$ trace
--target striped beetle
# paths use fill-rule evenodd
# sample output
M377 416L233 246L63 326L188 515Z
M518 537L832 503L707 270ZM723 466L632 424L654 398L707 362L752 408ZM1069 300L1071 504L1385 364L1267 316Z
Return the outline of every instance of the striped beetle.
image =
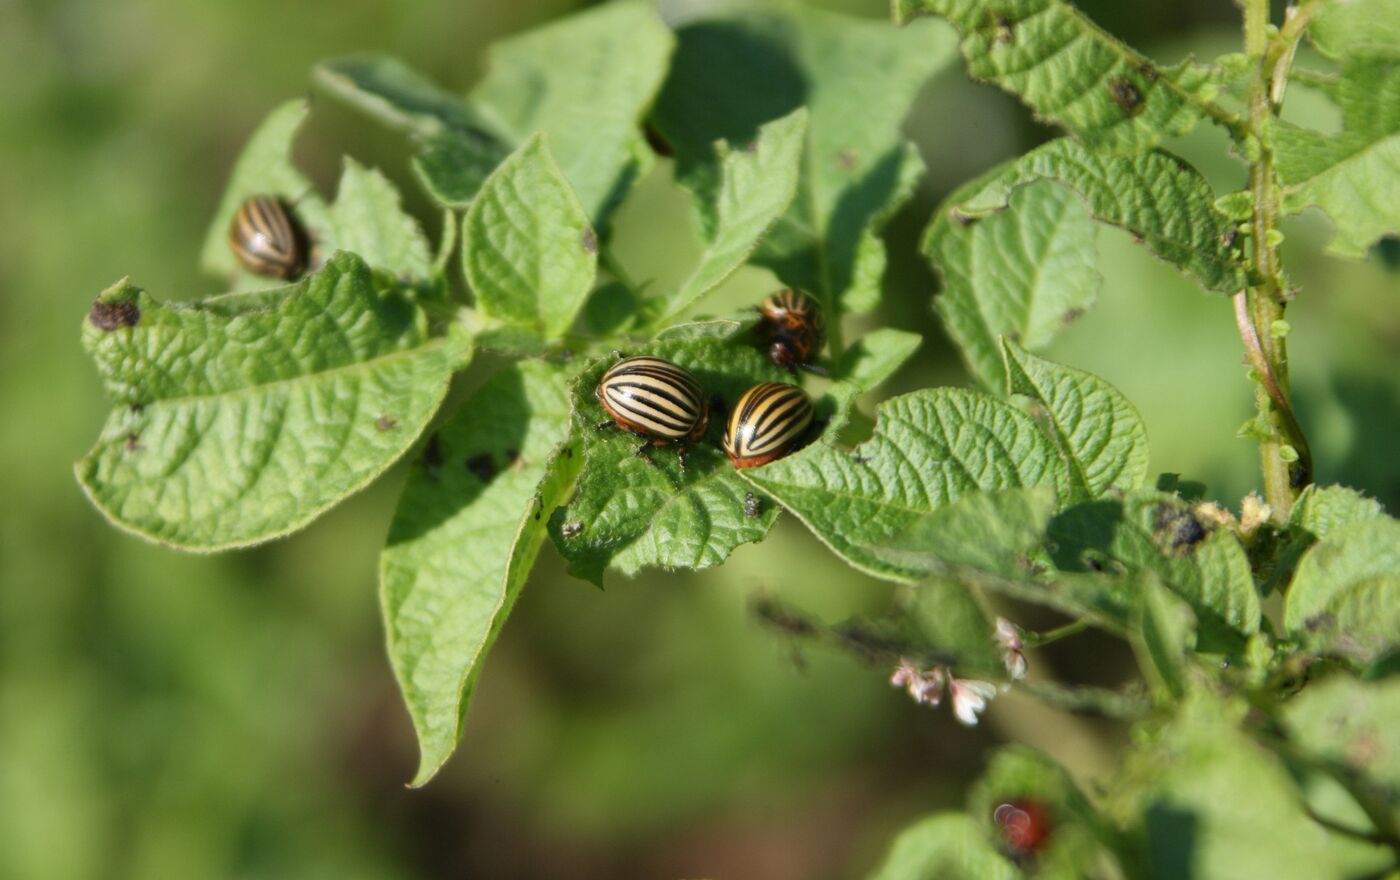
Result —
M768 356L775 365L794 371L798 366L818 372L825 372L811 364L818 355L824 342L824 318L818 304L813 298L798 290L789 288L778 291L764 299L758 309L761 317L758 333L769 344Z
M229 231L229 242L234 255L244 267L255 274L289 280L296 278L306 270L308 250L306 233L283 199L276 195L253 195L241 204L233 219Z
M723 439L724 449L737 468L748 468L765 464L782 457L793 450L804 438L814 416L813 405L803 390L795 385L779 383L764 383L749 388L739 399L729 414Z
M677 444L680 463L684 467L687 442L700 439L708 427L710 406L700 385L689 372L666 360L650 356L636 356L622 359L607 371L600 380L595 392L599 402L612 421L599 424L599 430L613 425L649 440L637 450L642 455L653 445Z

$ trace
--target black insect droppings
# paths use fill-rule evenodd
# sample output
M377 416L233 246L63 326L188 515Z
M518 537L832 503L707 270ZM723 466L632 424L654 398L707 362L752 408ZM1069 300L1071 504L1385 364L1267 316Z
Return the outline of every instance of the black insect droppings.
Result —
M674 156L674 150L671 145L655 127L648 123L643 126L643 135L648 145L657 155L668 158Z
M465 465L466 469L480 480L484 482L490 481L497 473L496 465L490 453L481 453L466 460Z
M598 240L596 232L590 227L584 230L581 237L582 248L589 254L596 254L598 251Z
M745 496L744 505L744 512L746 517L751 518L757 518L762 512L762 500L752 492L748 492Z
M1187 555L1193 551L1195 547L1209 535L1209 531L1191 510L1176 507L1168 503L1163 503L1157 507L1155 514L1156 539L1159 546L1176 555Z
M1141 108L1142 102L1142 96L1137 86L1127 79L1116 79L1109 82L1110 91L1114 101L1123 111L1131 116Z
M1154 82L1158 79L1159 73L1153 65L1145 61L1137 65L1137 70L1148 83Z
M139 432L131 432L125 438L124 443L125 447L128 452L138 452L144 450L145 447L140 443L140 436Z
M1062 314L1060 318L1060 322L1062 326L1068 326L1085 314L1085 310L1081 308L1070 308Z
M994 35L993 39L998 43L1004 45L1008 45L1012 43L1015 37L1014 26L1011 20L1004 15L998 14L994 18Z
M376 420L375 425L376 429L381 432L386 432L396 427L398 423L396 419L391 416L385 414L379 416Z
M836 163L839 169L845 171L849 171L856 167L858 160L858 154L855 150L847 148L839 152L836 158Z
M140 319L140 310L133 301L124 300L113 302L106 302L98 301L94 303L89 315L89 320L91 324L101 330L108 332L124 327L136 326Z

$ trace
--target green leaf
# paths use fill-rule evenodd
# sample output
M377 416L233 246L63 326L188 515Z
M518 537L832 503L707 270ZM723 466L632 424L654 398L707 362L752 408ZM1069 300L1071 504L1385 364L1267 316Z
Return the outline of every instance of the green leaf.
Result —
M1186 505L1172 496L1151 492L1138 492L1119 499L1107 499L1070 507L1051 522L1049 529L1055 565L1065 571L1125 570L1151 572L1190 604L1204 624L1214 624L1212 636L1227 637L1227 644L1239 641L1220 630L1224 625L1245 636L1258 630L1261 614L1258 594L1245 551L1234 533L1222 528L1211 533Z
M596 272L598 240L586 213L552 158L543 134L532 137L493 172L470 207L463 221L463 255L465 272L475 294L478 307L485 315L517 324L553 340L567 332L592 287Z
M1379 503L1349 488L1337 485L1325 487L1310 485L1300 494L1291 511L1276 560L1270 571L1269 589L1280 588L1290 580L1301 557L1318 540L1350 524L1381 517L1385 515Z
M573 575L601 585L604 570L610 567L630 576L648 565L670 570L707 568L723 561L736 546L762 539L776 518L777 506L765 503L759 517L745 515L745 496L753 491L720 450L722 412L712 412L706 441L690 445L686 467L681 469L672 447L651 449L648 461L636 453L643 440L615 429L598 430L596 426L610 420L594 396L598 381L616 359L609 357L591 362L575 380L572 388L574 431L583 441L584 469L575 496L550 522L550 534ZM627 351L629 355L650 354L665 358L690 371L706 392L717 395L729 406L752 384L789 378L751 345L714 337L659 341L641 351Z
M652 324L664 324L717 286L746 262L763 237L789 206L796 191L807 126L806 109L799 109L762 127L752 144L737 149L718 143L720 181L712 208L714 218L709 241L696 266L675 292L650 305L661 314Z
M1357 779L1392 816L1400 817L1400 749L1395 748L1395 731L1400 728L1400 678L1364 683L1345 675L1338 675L1326 681L1310 686L1285 706L1284 722L1292 740L1311 757L1346 771Z
M652 116L653 125L675 149L677 179L693 192L704 229L713 229L720 160L713 146L719 139L735 145L751 142L760 125L806 104L810 115L798 193L792 205L755 254L754 262L772 269L784 283L816 294L834 318L845 310L864 311L876 305L886 257L877 231L909 196L923 168L915 149L901 137L899 127L916 93L934 70L951 58L951 38L935 26L918 26L898 32L886 24L795 6L780 12L748 12L728 18L703 20L680 28L678 53Z
M943 290L933 303L974 377L987 390L1000 393L1005 386L1005 370L998 339L1004 335L1033 350L1048 344L1055 335L1094 303L1100 282L1096 266L1095 229L1080 199L1071 190L1045 182L1028 185L1011 194L1007 210L971 223L955 207L978 192L1003 169L962 187L941 205L925 233L921 250L942 276Z
M1108 34L1065 0L894 0L896 21L929 14L945 17L961 32L960 48L970 75L1018 96L1043 121L1063 126L1093 148L1125 153L1147 150L1164 138L1185 134L1203 117L1216 90L1211 71L1189 62L1163 69Z
M963 813L939 813L922 819L900 832L881 866L870 876L868 880L1015 880L1025 876L1000 853L985 835L976 821Z
M907 529L927 513L971 492L1047 485L1062 490L1067 477L1054 448L1025 414L994 398L964 390L943 388L919 391L889 400L877 407L874 436L849 453L822 442L776 462L744 472L744 477L793 512L827 545L853 565L878 576L906 579L912 574L877 557L867 549Z
M872 331L854 341L844 352L833 374L838 382L846 383L861 392L870 391L882 384L900 368L921 346L923 338L920 334L889 328L880 328Z
M1044 408L1047 422L1065 460L1073 490L1082 498L1095 498L1116 490L1140 489L1148 473L1149 459L1147 436L1139 414L1121 393L1097 376L1034 357L1009 340L1003 340L1008 392L1027 396Z
M1376 876L1393 861L1386 848L1328 832L1307 815L1300 790L1282 762L1239 730L1245 706L1222 703L1196 692L1173 721L1159 731L1141 730L1123 768L1111 778L1111 796L1120 819L1139 854L1141 877L1272 878L1279 880Z
M1400 58L1400 0L1334 0L1321 5L1308 28L1308 36L1321 52L1334 59L1343 60L1364 57L1379 57Z
M545 518L572 486L580 460L572 447L563 446L568 430L567 375L561 366L526 360L499 370L448 419L432 439L430 459L412 473L404 489L381 561L381 596L390 656L417 734L422 760L412 785L427 783L455 749L482 662L510 612L546 535Z
M1196 618L1186 601L1165 587L1155 575L1148 571L1145 576L1139 579L1138 628L1140 643L1135 645L1148 662L1141 664L1155 673L1158 687L1171 696L1178 697L1185 693L1188 683L1187 674L1188 658L1196 647Z
M1040 179L1055 180L1081 195L1096 220L1126 229L1158 256L1197 280L1206 290L1233 293L1245 286L1239 253L1234 247L1234 225L1215 208L1213 191L1202 175L1178 156L1156 149L1129 158L1093 152L1073 140L1061 138L1048 143L1021 157L1009 171L994 178L979 193L952 209L974 221L1007 208L1014 189Z
M493 168L512 150L542 131L547 134L557 161L596 229L606 234L608 215L651 166L652 156L640 136L639 123L663 80L675 39L648 3L622 1L602 5L493 45L488 52L488 74L465 102L446 92L395 59L373 55L334 59L317 66L316 81L331 93L394 128L410 133L418 150L413 166L428 192L445 207L466 209Z
M236 162L219 207L206 235L201 257L202 267L211 274L230 278L243 273L230 248L228 238L230 225L241 204L255 193L277 195L294 205L299 220L310 230L319 231L329 227L328 209L310 182L291 162L291 146L299 129L309 112L308 102L299 99L284 103L271 112L250 138ZM261 287L279 286L281 282L262 279Z
M1337 229L1328 249L1339 256L1363 257L1373 243L1385 235L1400 234L1400 63L1360 58L1346 63L1341 78L1327 91L1343 112L1343 130L1333 135L1280 122L1274 123L1273 134L1279 177L1284 183L1284 207L1291 212L1315 205L1326 212Z
M336 199L330 210L331 240L337 248L355 253L371 266L405 278L426 278L435 273L430 245L416 221L403 212L398 191L379 171L365 168L347 156Z
M1315 650L1366 660L1373 659L1400 642L1400 523L1388 516L1364 520L1330 532L1303 555L1286 596L1284 622L1288 632Z
M292 142L309 109L305 100L284 103L267 118L253 135L236 165L220 206L206 236L202 259L206 270L232 279L236 289L266 289L279 287L285 282L249 274L236 262L228 241L228 230L241 203L253 194L277 194L287 201L311 239L313 263L341 250L354 252L373 267L409 279L426 279L435 274L430 246L417 221L403 211L397 189L377 170L367 169L347 157L334 204L327 206L310 183L290 161Z
M83 339L116 405L95 447L75 467L88 497L116 524L148 539L186 549L208 551L255 543L289 533L372 480L407 450L440 405L452 373L466 363L469 347L463 338L429 339L425 315L400 289L381 285L357 256L342 252L317 273L273 296L227 304L164 305L124 281L101 294L84 326Z
M1080 878L1104 874L1100 839L1110 837L1103 821L1064 768L1045 755L1023 746L1008 746L995 751L984 774L973 787L968 800L969 814L982 818L987 834L999 834L994 818L999 805L1032 802L1043 810L1052 829L1043 846L1035 853L1036 877Z
M520 145L537 132L545 132L561 168L595 226L606 231L606 217L649 166L652 157L641 137L639 123L661 86L676 40L649 2L611 2L495 44L488 51L488 74L470 95L472 107L512 142Z
M949 665L958 677L995 681L1006 680L1006 671L994 633L994 628L981 602L967 586L950 580L933 580L914 586L907 611L909 622L917 635L916 641L930 660Z
M878 560L882 566L910 577L948 580L1056 609L1069 615L1090 618L1095 624L1119 632L1125 628L1135 601L1136 583L1107 574L1056 572L1042 561L1047 528L1059 504L1053 487L969 493L922 516L904 531L861 548L861 554Z

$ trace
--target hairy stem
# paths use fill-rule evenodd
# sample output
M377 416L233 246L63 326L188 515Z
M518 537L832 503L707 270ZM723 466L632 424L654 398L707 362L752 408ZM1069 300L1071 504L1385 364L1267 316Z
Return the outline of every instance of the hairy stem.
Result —
M1236 302L1236 320L1257 378L1256 403L1263 432L1260 447L1265 496L1278 522L1285 520L1301 489L1313 479L1310 448L1290 406L1287 349L1284 335L1273 331L1284 316L1287 300L1276 240L1280 213L1278 185L1268 127L1278 108L1288 69L1313 7L1310 3L1305 13L1291 13L1284 27L1273 40L1269 34L1269 0L1243 0L1245 51L1257 64L1249 95L1248 126L1255 152L1250 165L1249 182L1253 203L1250 225L1250 267L1253 283Z

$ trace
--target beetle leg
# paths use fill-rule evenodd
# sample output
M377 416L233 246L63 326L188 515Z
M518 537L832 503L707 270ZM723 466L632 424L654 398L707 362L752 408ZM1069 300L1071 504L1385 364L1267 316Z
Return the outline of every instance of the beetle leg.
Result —
M830 370L825 367L814 363L796 365L802 369L819 376L829 378L831 374Z
M635 456L642 459L649 465L655 466L655 462L652 458L650 452L653 445L649 440L639 445L634 452Z
M677 455L679 466L682 471L686 470L686 465L688 450L688 446L684 443L680 443L677 447Z

